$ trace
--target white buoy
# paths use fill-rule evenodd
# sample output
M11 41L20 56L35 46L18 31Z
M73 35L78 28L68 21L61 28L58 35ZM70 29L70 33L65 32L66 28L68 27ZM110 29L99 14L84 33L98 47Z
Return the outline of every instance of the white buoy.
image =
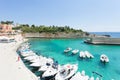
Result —
M99 80L99 77L97 77L96 80Z
M94 80L94 79L93 75L89 80Z
M81 73L82 76L85 76L85 72L84 69Z

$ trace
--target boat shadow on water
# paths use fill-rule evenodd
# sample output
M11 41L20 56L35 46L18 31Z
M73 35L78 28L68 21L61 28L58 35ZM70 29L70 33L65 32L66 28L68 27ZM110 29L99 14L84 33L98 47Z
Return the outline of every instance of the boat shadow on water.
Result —
M75 56L70 52L66 52L68 53L63 52L62 54L63 54L68 57L69 56Z
M84 61L89 62L93 61L93 59L85 58L80 58L78 55L77 60L80 61Z
M99 67L102 68L107 68L109 65L109 63L104 63L106 62L99 61L98 64Z

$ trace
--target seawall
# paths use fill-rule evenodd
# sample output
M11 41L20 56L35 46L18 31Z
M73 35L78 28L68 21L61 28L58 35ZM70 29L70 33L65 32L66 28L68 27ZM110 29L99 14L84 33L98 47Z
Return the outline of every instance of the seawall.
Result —
M116 45L120 45L120 38L113 38L105 37L107 38L103 37L92 37L94 38L89 38L85 41L86 43L97 44L107 44Z

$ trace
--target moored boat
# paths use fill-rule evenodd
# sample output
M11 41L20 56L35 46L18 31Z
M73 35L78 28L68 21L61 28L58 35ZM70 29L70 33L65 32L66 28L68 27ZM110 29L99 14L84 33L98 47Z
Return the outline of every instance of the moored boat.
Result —
M83 75L79 72L78 72L69 80L89 80L89 76L85 75Z
M86 57L84 52L82 51L81 50L79 54L80 58L85 58Z
M63 51L65 52L66 53L72 50L73 49L69 47Z
M46 65L46 63L54 64L52 63L54 62L53 59L44 57L42 59L38 60L38 61L31 64L29 65L35 67L40 67L44 65Z
M33 52L26 52L21 54L23 57L34 56L37 54Z
M85 50L85 54L87 58L94 58L94 57L90 52L86 51Z
M81 59L82 58L94 58L94 57L90 52L86 51L80 51L79 55Z
M47 70L52 67L52 64L48 63L46 63L46 64L40 67L38 71L42 71L43 72Z
M105 62L109 62L109 59L107 55L103 54L100 56L100 59L101 61L107 63Z
M56 74L55 79L56 80L64 80L68 79L73 76L76 72L78 68L78 65L76 64L67 64L63 66L60 71Z
M74 54L76 54L80 51L78 49L74 49L72 52Z
M50 67L42 74L42 78L52 77L53 76L58 73L61 68L61 67L62 66L58 65L55 67L52 66Z
M28 60L30 60L28 61L34 60L40 57L37 55L30 55L32 56L28 56L23 59Z

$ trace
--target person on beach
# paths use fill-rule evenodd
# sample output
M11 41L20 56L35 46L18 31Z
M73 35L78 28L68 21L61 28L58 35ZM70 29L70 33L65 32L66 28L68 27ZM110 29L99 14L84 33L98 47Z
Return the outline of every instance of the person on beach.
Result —
M17 61L20 61L20 56L18 56Z

